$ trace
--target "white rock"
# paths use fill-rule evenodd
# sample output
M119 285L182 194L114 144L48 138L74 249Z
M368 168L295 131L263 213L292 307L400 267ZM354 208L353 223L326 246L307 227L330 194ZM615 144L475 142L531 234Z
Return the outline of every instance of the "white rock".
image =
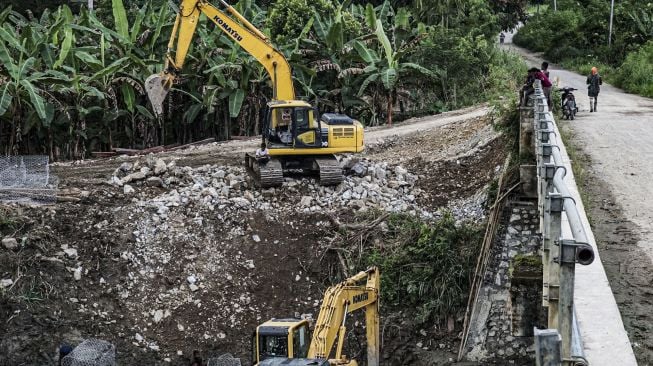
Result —
M159 346L153 343L148 345L148 348L152 349L150 350L158 351L160 350Z
M12 237L2 238L2 244L6 249L10 250L14 250L18 248L20 246L19 245L16 239Z
M295 281L300 281L301 277L299 274L297 276L296 274Z
M260 242L261 240L259 236L259 235L254 234L253 236L252 234L252 239L256 242Z
M314 199L310 196L303 196L301 199L300 204L301 206L306 207L310 206L313 200Z
M110 182L109 180L109 184L120 187L124 184L121 179L115 176L112 176Z
M189 285L189 290L190 288L191 292L195 292L199 290L199 287L197 285L193 284Z
M78 253L76 249L72 248L66 248L68 249L64 249L64 253L69 257L72 258L76 258L78 255Z
M123 188L123 191L125 195L130 195L134 193L136 193L135 192L134 188L130 185L125 184Z
M134 336L134 339L138 342L142 342L144 338L143 337L143 336L138 333L137 332Z
M157 159L155 163L154 169L154 173L155 175L159 175L164 173L167 171L167 167L166 164L163 159Z
M409 172L406 169L400 166L396 166L395 169L395 174L398 175L402 175L402 176L407 174Z
M13 283L14 283L12 279L4 279L0 280L0 288L7 288L13 285Z
M236 207L244 209L249 209L251 206L251 202L245 198L241 197L234 197L229 200L232 202L236 205Z
M73 275L75 280L77 281L81 280L82 272L82 267L79 267L75 269Z
M183 332L185 328L184 327L183 325L178 323L177 326L178 330L182 332Z
M193 275L191 275L187 277L187 282L190 284L195 284L197 282L197 278Z
M248 191L245 191L243 195L245 199L246 199L251 202L252 202L256 199L255 198L251 191L247 190Z
M384 168L380 167L377 166L374 173L376 178L377 178L380 180L384 180L386 177L386 171Z
M247 260L246 262L246 266L250 269L254 269L255 268L254 261L252 260Z
M132 170L133 166L134 165L128 162L123 162L117 170L117 171L128 172Z
M163 311L161 310L156 310L154 314L154 321L155 323L159 323L163 318Z

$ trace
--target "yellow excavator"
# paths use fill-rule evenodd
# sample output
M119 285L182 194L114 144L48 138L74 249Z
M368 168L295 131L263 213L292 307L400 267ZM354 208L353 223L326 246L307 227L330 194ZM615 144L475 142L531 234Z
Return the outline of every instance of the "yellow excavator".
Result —
M309 321L296 319L273 319L258 326L252 340L253 354L252 364L261 366L358 366L357 362L346 357L342 353L346 332L346 319L348 314L357 310L364 309L365 313L367 345L367 366L379 366L379 301L380 279L379 272L376 266L353 276L338 284L331 287L326 291L315 326L310 344L308 343L309 333ZM334 357L331 357L331 350L336 344Z
M169 43L163 71L147 78L145 87L156 115L161 115L163 111L163 102L167 93L179 77L201 14L205 14L221 30L263 65L271 79L273 95L267 106L263 120L262 135L269 153L269 160L264 164L252 154L246 154L245 164L259 186L266 188L282 185L284 172L300 170L319 173L321 185L335 185L343 181L342 169L333 154L340 153L357 153L364 149L362 123L342 114L326 113L320 116L318 110L305 101L296 100L290 65L284 55L276 49L268 38L225 1L219 0L225 9L226 13L204 0L182 0Z

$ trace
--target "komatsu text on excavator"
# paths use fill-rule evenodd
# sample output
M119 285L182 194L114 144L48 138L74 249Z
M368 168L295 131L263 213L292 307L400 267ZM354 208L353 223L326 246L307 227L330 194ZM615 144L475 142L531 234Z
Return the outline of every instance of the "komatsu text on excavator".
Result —
M258 326L252 342L253 350L253 365L262 366L358 366L357 362L346 357L342 353L346 332L346 320L348 313L361 309L365 310L367 346L367 366L379 366L379 297L380 281L378 269L374 267L357 274L341 283L329 288L325 293L310 344L308 343L309 333L309 320L289 319L273 319ZM334 358L331 351L336 344Z
M146 81L146 89L154 110L158 115L162 114L165 97L175 81L179 77L201 14L205 14L210 19L217 24L220 29L263 65L270 76L273 94L271 100L267 105L262 128L263 141L268 148L270 160L265 163L259 163L252 154L247 154L245 160L246 165L260 187L280 186L283 182L283 173L292 170L319 172L320 184L327 185L339 184L343 180L342 169L333 155L337 153L357 153L364 149L362 124L343 114L324 113L320 116L318 110L305 101L296 100L290 65L282 53L275 49L270 40L231 6L224 1L220 0L225 9L226 13L220 10L205 0L182 0L169 43L164 66L161 73L150 76Z

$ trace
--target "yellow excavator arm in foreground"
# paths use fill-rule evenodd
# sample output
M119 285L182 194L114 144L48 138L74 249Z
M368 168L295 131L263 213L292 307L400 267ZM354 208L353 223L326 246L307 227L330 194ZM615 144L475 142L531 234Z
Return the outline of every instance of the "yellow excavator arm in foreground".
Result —
M285 57L273 47L269 39L248 21L236 10L223 0L220 1L228 13L233 16L235 20L205 0L183 0L176 18L171 37L168 46L164 68L161 73L150 76L146 81L146 88L154 109L159 116L162 112L163 100L181 71L185 60L201 14L205 14L211 20L226 34L263 65L271 77L274 100L294 100L295 96L290 65ZM172 54L174 50L174 58Z
M307 358L325 359L330 358L330 353L337 339L337 345L334 359L328 361L332 364L348 364L343 358L342 351L346 333L345 323L347 314L360 309L365 309L367 345L368 366L379 366L379 297L380 281L378 268L374 267L359 273L339 284L331 287L326 291L316 323ZM365 281L364 285L359 283Z

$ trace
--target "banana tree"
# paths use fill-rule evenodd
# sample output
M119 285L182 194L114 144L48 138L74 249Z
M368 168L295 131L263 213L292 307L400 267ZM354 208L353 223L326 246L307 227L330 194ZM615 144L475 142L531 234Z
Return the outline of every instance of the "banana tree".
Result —
M394 49L385 32L381 19L376 19L376 24L375 33L377 40L381 47L384 57L380 57L378 53L372 48L367 47L363 42L356 41L352 44L361 58L367 65L362 72L366 75L359 89L358 95L361 96L371 87L379 88L383 90L386 98L386 121L389 126L392 126L393 96L395 95L398 84L398 80L404 80L406 76L417 73L422 76L431 77L435 76L434 72L417 64L409 62L402 62L402 58L406 55L407 48Z
M30 51L26 48L27 40L22 38L10 27L6 25L0 28L0 59L5 76L0 78L5 80L0 81L0 116L11 123L11 132L5 154L18 151L16 144L20 142L22 134L20 130L29 125L39 122L45 127L49 126L54 114L54 108L43 96L48 94L38 85L44 74L35 70L40 68L38 58L29 55Z

